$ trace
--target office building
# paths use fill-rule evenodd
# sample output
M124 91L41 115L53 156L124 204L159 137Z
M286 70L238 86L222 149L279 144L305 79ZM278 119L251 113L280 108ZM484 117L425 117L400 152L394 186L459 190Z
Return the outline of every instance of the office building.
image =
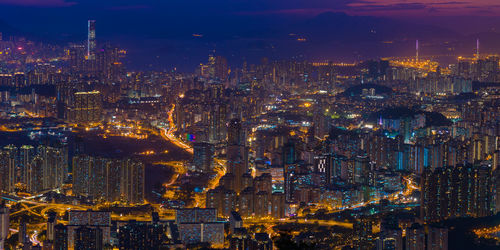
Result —
M87 59L90 60L94 60L96 59L95 55L96 49L96 26L95 28L96 23L95 20L88 20L88 29L87 48Z

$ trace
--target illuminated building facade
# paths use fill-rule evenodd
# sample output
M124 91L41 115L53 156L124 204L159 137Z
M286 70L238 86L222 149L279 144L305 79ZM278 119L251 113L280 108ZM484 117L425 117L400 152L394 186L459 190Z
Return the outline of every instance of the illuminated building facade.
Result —
M146 222L130 221L125 225L119 227L118 234L118 238L120 249L160 249L165 238L165 230L163 225L159 223L155 222Z
M193 164L196 170L204 172L205 171L209 171L212 169L212 165L214 153L214 147L212 144L204 142L198 142L193 145L194 152L193 159Z
M87 49L87 59L90 60L95 60L96 40L96 24L95 20L88 20L88 30Z
M69 212L68 233L68 248L74 248L78 247L77 243L82 242L81 245L83 246L87 246L85 241L90 241L95 242L91 244L98 244L102 246L102 244L111 244L111 237L110 233L111 227L111 213L104 211L96 211L88 210L86 211L72 210ZM77 231L84 226L86 228L81 230L79 235ZM85 247L80 249L86 249ZM95 248L98 249L103 249L101 248Z
M6 241L9 234L9 208L4 205L5 204L0 204L0 249L5 249L5 239Z
M92 91L88 92L76 92L74 95L74 103L70 115L70 120L79 123L89 123L98 122L102 120L102 97L100 91Z
M143 163L131 159L117 160L98 157L94 157L85 155L78 155L73 158L73 192L78 195L89 197L96 201L106 201L111 202L123 200L133 204L138 204L143 203L144 199L145 171Z
M421 218L425 221L438 221L442 219L466 216L481 217L493 214L493 197L492 188L493 182L491 169L485 166L461 165L453 167L438 168L434 170L425 170L422 176L422 185L423 189L421 193Z
M183 243L188 244L204 242L208 242L214 246L222 246L224 243L224 223L217 221L217 213L216 209L212 208L200 209L202 208L194 208L192 209L180 209L176 210L176 218L175 222L178 226L180 238Z

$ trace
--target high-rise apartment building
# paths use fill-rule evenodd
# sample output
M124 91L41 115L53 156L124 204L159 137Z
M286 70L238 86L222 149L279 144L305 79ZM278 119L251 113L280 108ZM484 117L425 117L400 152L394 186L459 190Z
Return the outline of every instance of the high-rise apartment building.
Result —
M493 181L491 168L486 166L460 165L453 167L437 168L433 171L428 169L424 171L422 176L421 207L421 218L425 221L438 221L442 219L452 218L466 216L481 217L490 215L494 212L493 205Z
M73 158L73 191L75 194L89 197L96 201L107 201L111 202L115 201L124 200L132 204L142 203L144 199L145 171L143 163L130 159L118 160L99 157L95 157L84 155L78 155Z
M73 122L82 123L97 122L101 121L102 117L102 94L98 91L92 91L88 92L76 92L74 95L74 102L73 107L71 110L70 118Z
M106 211L96 211L88 210L86 211L73 210L69 211L68 234L68 246L70 249L78 247L78 243L85 239L86 236L91 237L87 240L93 240L97 239L97 243L107 244L111 244L111 213ZM80 231L80 234L77 232L82 226L87 227L86 231ZM100 232L92 232L88 229L95 229L99 228ZM78 248L81 249L87 249L85 248ZM56 239L57 237L57 231L56 233ZM100 234L100 240L98 237ZM102 249L101 247L96 249ZM93 234L86 234L91 233ZM93 235L95 236L88 236Z
M9 234L9 208L4 205L5 204L0 204L0 249L5 249L4 244L5 246L5 241L6 241Z
M198 142L200 143L195 143L193 146L194 151L193 160L193 164L196 170L201 171L209 171L212 169L212 165L214 152L215 150L213 145L209 143L203 142Z
M104 245L103 244L103 230L99 227L93 227L81 226L75 229L74 240L74 250L98 250L103 249Z

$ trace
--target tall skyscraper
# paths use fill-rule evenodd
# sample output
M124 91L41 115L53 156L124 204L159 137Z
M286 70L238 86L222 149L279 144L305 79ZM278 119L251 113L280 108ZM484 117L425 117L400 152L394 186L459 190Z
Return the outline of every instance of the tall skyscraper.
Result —
M103 158L80 155L73 157L73 194L80 195L93 198L95 200L100 200L104 199L105 195L105 183L107 178L106 173L106 169L108 161Z
M144 191L145 183L145 168L143 163L129 159L123 161L121 169L120 184L121 195L130 203L142 203L144 199L145 189Z
M95 60L96 39L95 26L95 20L88 20L88 30L87 49L87 59L90 60Z
M26 184L29 187L30 177L31 174L29 170L30 170L31 164L36 154L35 148L33 146L29 145L24 145L20 147L20 158L19 167L21 178L22 183Z
M65 145L55 146L50 146L40 145L37 149L38 155L42 160L42 189L46 190L58 188L62 186L67 177L68 171L68 150Z
M0 165L1 171L4 177L0 179L2 179L3 185L3 190L11 192L15 190L15 184L19 182L18 169L18 148L14 145L8 145L3 148L3 152L1 154Z
M213 72L214 70L214 77L224 83L227 79L229 74L229 70L227 62L227 59L221 56L216 56L215 58L215 62L213 66L214 67Z
M38 155L34 157L29 166L29 174L28 183L26 183L27 189L27 191L33 193L37 193L43 190L43 172L44 162L43 158L39 155Z
M241 192L244 188L242 186L242 176L247 172L248 164L248 155L247 150L245 146L245 141L241 126L241 122L237 119L232 119L228 125L228 136L227 149L228 171L234 175L235 184L234 189L237 193Z

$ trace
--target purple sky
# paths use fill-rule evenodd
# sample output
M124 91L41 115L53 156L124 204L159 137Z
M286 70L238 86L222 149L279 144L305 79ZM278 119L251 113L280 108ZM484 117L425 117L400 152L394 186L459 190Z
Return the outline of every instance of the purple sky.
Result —
M500 14L500 2L496 0L456 0L452 1L442 0L423 0L419 1L403 0L288 0L211 0L161 0L107 0L0 0L0 5L52 8L78 8L85 9L89 7L97 9L122 10L154 8L190 8L194 11L199 10L215 11L219 9L227 14L236 14L240 13L245 15L276 14L313 15L327 11L341 11L356 15L395 16L420 16L431 15L435 16L450 15L496 16Z

